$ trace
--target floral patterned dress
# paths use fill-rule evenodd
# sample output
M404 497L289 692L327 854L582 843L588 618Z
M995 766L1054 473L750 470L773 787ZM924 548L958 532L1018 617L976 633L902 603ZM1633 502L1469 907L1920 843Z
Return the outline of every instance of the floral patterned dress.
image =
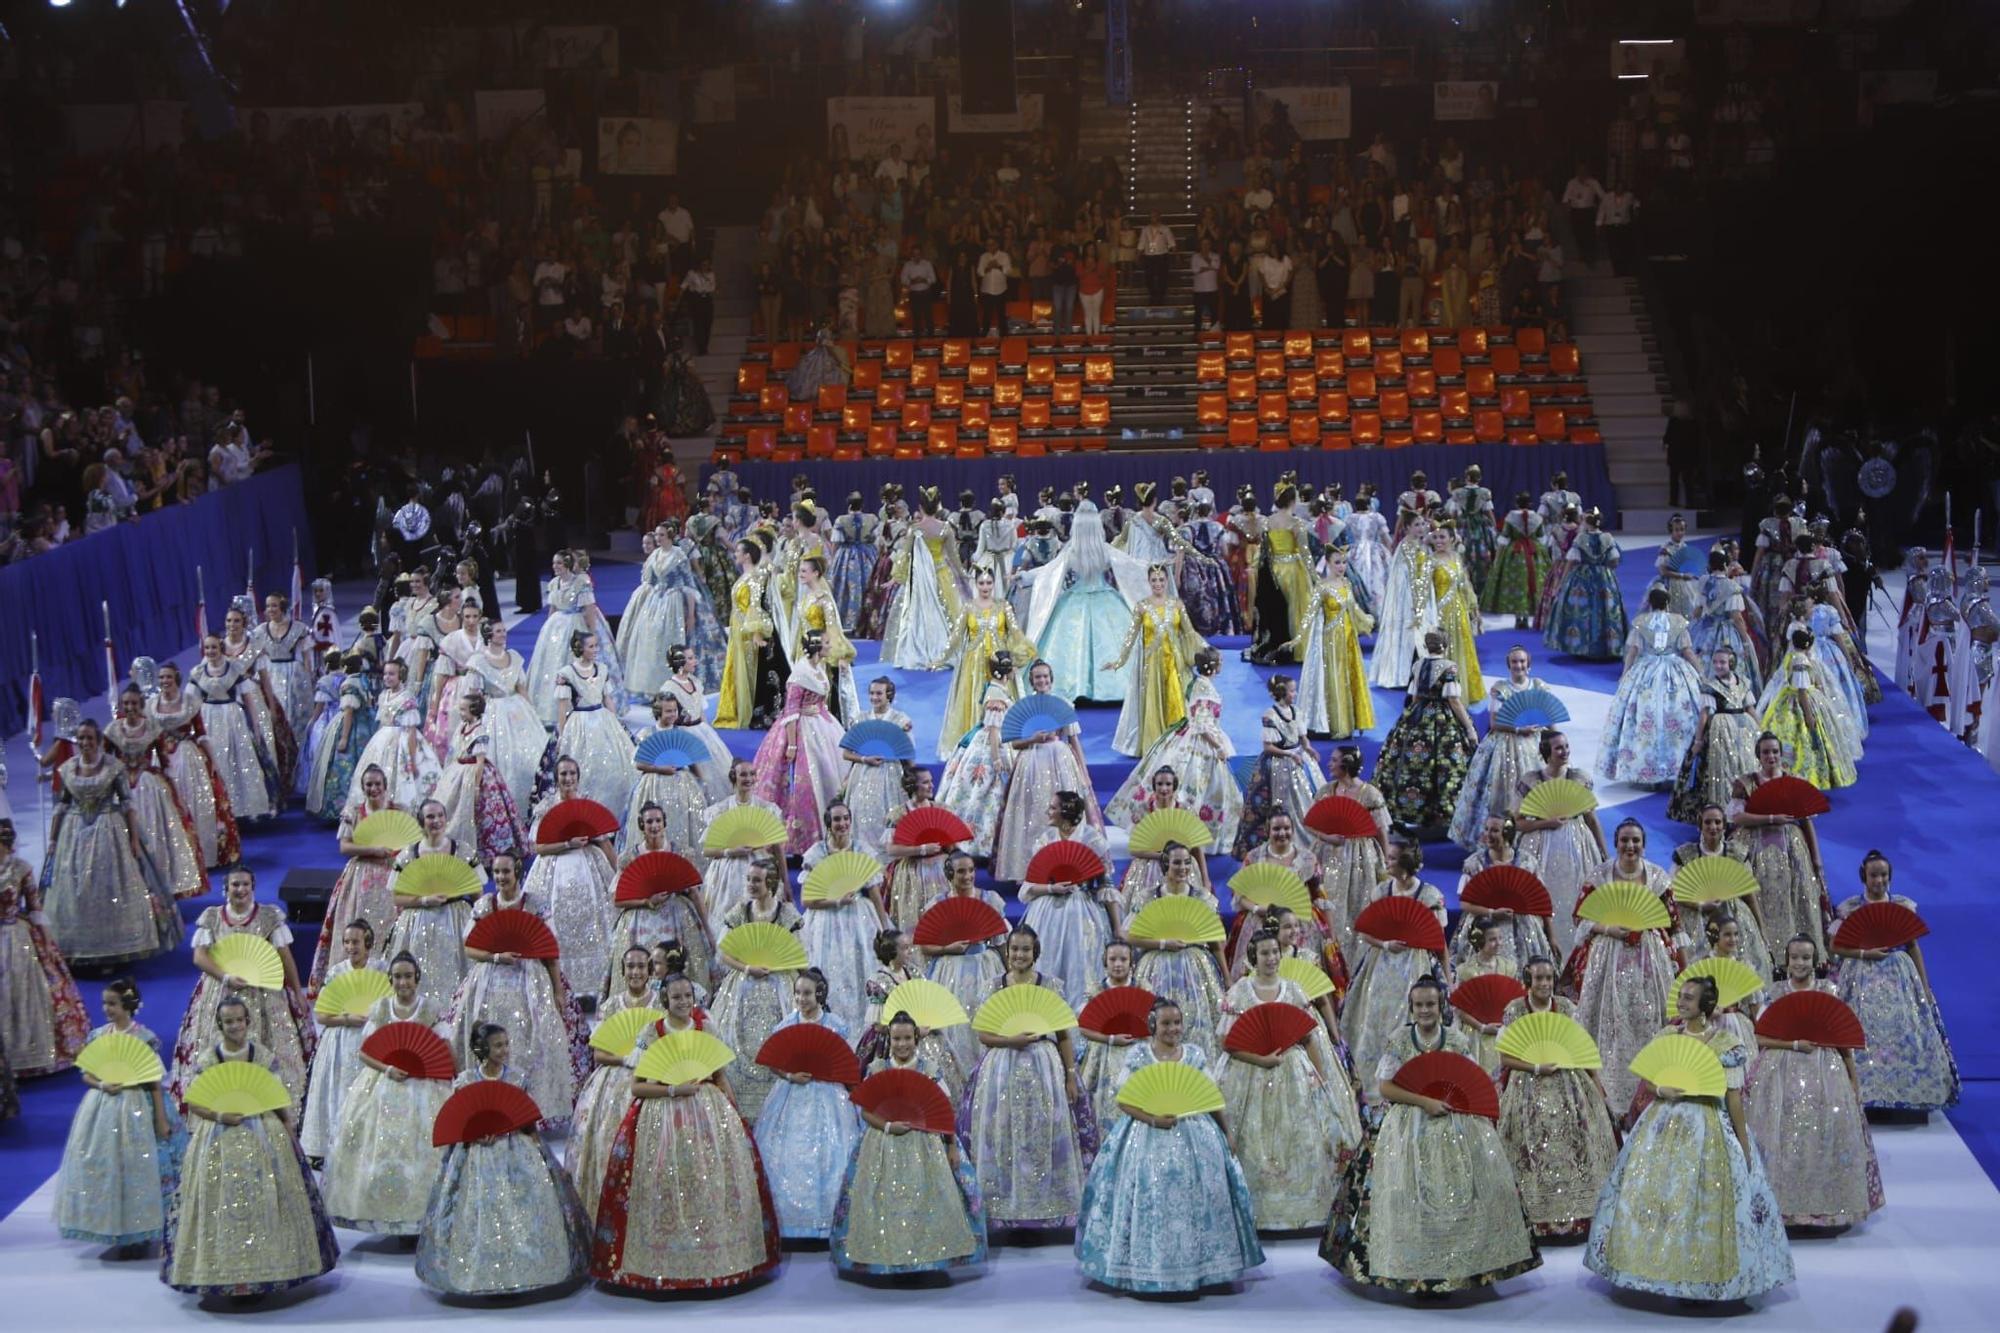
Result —
M1304 828L1304 818L1325 778L1295 705L1275 703L1260 716L1260 750L1244 793L1244 806L1234 842L1234 853L1240 861L1254 847L1268 841L1268 815L1280 809L1292 816L1296 828ZM1267 747L1277 747L1282 753L1270 754Z
M1529 1226L1537 1237L1580 1236L1589 1230L1601 1188L1616 1162L1619 1141L1614 1117L1601 1086L1589 1070L1559 1069L1547 1074L1511 1069L1502 1075L1500 1134L1512 1160ZM1551 1012L1575 1018L1575 1006L1569 999L1554 995L1547 1010L1536 1010L1527 996L1511 1002L1502 1015L1503 1026L1531 1012Z
M1181 791L1192 797L1187 805L1214 834L1213 847L1230 847L1235 843L1245 801L1229 763L1236 751L1221 724L1222 700L1209 676L1195 676L1187 697L1187 715L1182 724L1166 732L1138 761L1105 812L1110 822L1129 831L1149 812L1153 776L1163 768L1171 768L1179 779Z
M1615 571L1622 552L1614 538L1601 532L1584 531L1571 543L1563 560L1569 567L1555 593L1555 604L1548 613L1544 634L1545 645L1554 651L1585 659L1608 660L1618 657L1626 642L1627 618Z
M17 1077L25 1078L58 1073L68 1068L86 1041L88 1018L70 970L42 917L40 892L28 863L16 856L0 860L0 1047Z
M1408 701L1382 746L1373 781L1383 792L1392 820L1412 829L1443 828L1449 823L1470 765L1474 747L1449 702L1462 695L1458 668L1446 657L1425 657L1418 661L1408 686Z
M1949 1108L1960 1100L1960 1074L1934 997L1927 989L1907 948L1890 951L1880 961L1849 957L1837 959L1836 993L1858 1015L1869 1044L1854 1055L1864 1107L1929 1111ZM1837 916L1843 920L1869 900L1859 894L1840 903ZM1915 901L1901 895L1890 895L1886 900L1915 911Z

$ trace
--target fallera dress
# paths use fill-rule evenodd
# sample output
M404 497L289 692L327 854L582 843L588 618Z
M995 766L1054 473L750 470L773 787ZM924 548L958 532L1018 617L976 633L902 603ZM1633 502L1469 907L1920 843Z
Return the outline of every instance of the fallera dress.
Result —
M1519 800L1517 789L1522 775L1540 766L1539 733L1502 731L1490 726L1471 757L1448 828L1450 840L1471 852L1482 844L1486 818L1497 815L1503 818L1513 815ZM1517 686L1508 678L1496 681L1489 689L1489 717L1516 692L1548 688L1546 683L1532 676Z
M1836 992L1857 1015L1868 1038L1868 1047L1854 1053L1863 1103L1866 1107L1929 1111L1945 1109L1958 1103L1961 1086L1959 1071L1935 1000L1927 991L1907 948L1891 951L1878 962L1849 957L1837 959ZM1858 895L1841 902L1837 916L1844 919L1868 900ZM1891 895L1887 900L1915 911L1915 902L1901 895Z
M1617 580L1617 565L1622 552L1614 538L1601 532L1583 531L1571 544L1563 560L1570 566L1559 585L1544 631L1544 643L1553 651L1584 659L1609 660L1621 655L1627 636L1627 618Z
M1539 1238L1579 1236L1588 1231L1602 1186L1617 1161L1618 1137L1613 1114L1603 1092L1587 1070L1559 1069L1547 1074L1512 1069L1503 1074L1499 1131L1511 1159L1530 1229ZM1526 996L1511 1003L1503 1015L1503 1026L1530 1012L1552 1012L1575 1018L1575 1004L1558 994L1544 1010L1534 1010Z
M818 1080L799 1085L782 1078L775 1081L755 1121L755 1139L764 1164L781 1236L786 1239L827 1239L831 1233L847 1167L861 1136L862 1123L845 1086ZM816 1021L846 1041L849 1030L835 1015L824 1009ZM773 1031L808 1022L795 1007Z
M829 1239L832 1261L841 1272L883 1276L947 1271L981 1263L988 1253L985 1212L972 1162L962 1154L955 1170L948 1157L943 1135L915 1131L897 1136L865 1125L846 1165ZM889 1069L910 1069L932 1076L921 1054L903 1066L886 1057L865 1071L870 1074Z
M1608 713L1598 752L1598 776L1608 781L1658 787L1676 780L1698 733L1703 696L1700 674L1681 654L1692 649L1684 619L1670 611L1646 611L1633 620L1625 648L1626 665Z
M71 1123L55 1187L52 1220L63 1238L113 1246L136 1245L162 1238L168 1207L177 1189L181 1155L186 1145L186 1131L170 1100L166 1105L169 1133L161 1138L154 1121L153 1085L122 1088L116 1095L90 1088L84 1092ZM136 1037L160 1053L158 1036L135 1022L121 1031ZM91 1040L122 1030L106 1023L88 1033Z
M1817 1046L1803 1052L1782 1048L1759 1049L1750 1064L1746 1116L1761 1153L1786 1226L1840 1227L1859 1223L1884 1204L1880 1171L1858 1089L1838 1050ZM1832 991L1832 987L1817 981L1801 986L1782 980L1776 984L1773 999L1795 992Z

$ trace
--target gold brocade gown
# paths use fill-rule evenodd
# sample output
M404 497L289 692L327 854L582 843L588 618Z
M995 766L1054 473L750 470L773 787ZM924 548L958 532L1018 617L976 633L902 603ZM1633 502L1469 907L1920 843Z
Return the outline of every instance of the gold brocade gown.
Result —
M754 706L758 651L756 640L772 633L772 623L763 610L761 593L763 581L755 570L740 575L732 587L725 659L714 726L719 729L740 729L749 727Z
M1018 700L1022 692L1019 686L1036 654L1035 644L1024 635L1009 604L997 602L983 608L968 602L954 620L946 656L957 653L956 667L937 741L939 758L948 758L968 731L980 723L981 702L987 684L989 659L1000 650L1012 652L1017 670L1005 688Z
M1266 532L1265 542L1270 573L1285 598L1288 609L1289 628L1285 638L1293 638L1298 635L1312 604L1313 581L1303 535L1287 527L1272 524Z
M1137 652L1136 677L1126 695L1114 740L1115 751L1134 757L1145 754L1162 734L1186 720L1186 691L1194 655L1205 644L1195 632L1180 599L1170 598L1160 604L1147 599L1134 608L1132 625L1118 660L1121 664Z
M1351 586L1346 580L1323 580L1316 589L1311 613L1319 618L1316 637L1310 621L1300 634L1309 641L1301 654L1302 723L1309 734L1343 738L1373 729L1375 717L1358 635L1374 629L1374 621L1357 603Z
M1440 557L1433 555L1428 558L1428 575L1436 605L1438 625L1447 637L1447 654L1456 666L1463 689L1463 700L1468 707L1484 701L1487 692L1478 662L1475 637L1476 631L1477 602L1461 560L1456 556Z

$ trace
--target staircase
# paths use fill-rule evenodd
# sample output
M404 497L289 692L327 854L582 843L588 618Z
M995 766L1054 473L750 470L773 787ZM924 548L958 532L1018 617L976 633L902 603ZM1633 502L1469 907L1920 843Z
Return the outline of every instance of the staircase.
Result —
M718 428L727 414L738 368L749 342L754 304L753 284L756 232L752 225L723 226L715 230L711 251L717 280L716 309L708 355L692 357L690 364L706 389ZM711 453L716 437L712 435L673 440L674 454L683 474L693 482Z
M1672 389L1636 279L1613 277L1605 266L1594 270L1572 261L1565 285L1571 304L1571 332L1579 350L1605 449L1608 473L1616 490L1624 530L1645 533L1664 533L1671 508L1663 437Z
M1193 327L1192 286L1186 260L1194 245L1195 132L1192 100L1184 96L1142 96L1127 114L1127 212L1140 227L1157 214L1173 230L1177 246L1164 304L1152 305L1141 270L1136 264L1119 273L1113 340L1116 392L1112 404L1112 424L1124 447L1156 448L1178 437L1193 442L1196 336Z

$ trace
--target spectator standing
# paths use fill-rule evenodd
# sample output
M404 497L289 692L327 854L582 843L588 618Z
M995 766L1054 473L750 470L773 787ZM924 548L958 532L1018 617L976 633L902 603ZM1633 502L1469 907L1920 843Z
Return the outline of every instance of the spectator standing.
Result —
M1155 212L1141 231L1138 246L1147 287L1149 305L1158 306L1165 302L1175 240L1171 230L1163 223L1159 214Z
M1616 275L1629 277L1636 267L1637 242L1633 228L1638 201L1626 184L1621 181L1605 195L1597 211L1597 226Z
M924 254L921 246L913 246L910 257L901 267L899 281L908 309L913 332L917 337L929 337L935 333L934 302L938 278L934 265Z
M1107 268L1100 258L1097 244L1093 242L1085 246L1082 262L1078 266L1078 293L1083 312L1085 333L1094 335L1103 332L1102 311L1109 277Z
M668 192L665 206L656 217L667 239L669 267L673 276L678 277L686 273L693 267L695 223L689 210L683 205L677 192Z
M1283 244L1274 238L1267 250L1257 261L1257 269L1262 285L1262 328L1266 330L1286 330L1289 326L1290 290L1294 269L1293 261L1284 251Z
M686 275L682 285L681 300L689 320L692 341L697 355L707 355L713 323L716 284L711 258L703 255Z
M1578 249L1579 257L1586 264L1594 263L1596 256L1596 230L1598 209L1606 193L1586 164L1578 163L1576 171L1565 186L1562 201L1569 214L1572 236Z
M1051 298L1054 330L1059 335L1066 335L1071 331L1078 290L1078 251L1071 232L1065 230L1059 233L1058 240L1051 254Z
M1190 269L1193 292L1195 329L1200 331L1215 327L1219 322L1219 280L1221 259L1216 250L1212 234L1203 233L1190 259Z
M977 272L979 299L979 323L977 333L983 337L990 327L1001 338L1007 337L1006 303L1012 268L1012 261L997 238L989 237L984 251L978 259Z

